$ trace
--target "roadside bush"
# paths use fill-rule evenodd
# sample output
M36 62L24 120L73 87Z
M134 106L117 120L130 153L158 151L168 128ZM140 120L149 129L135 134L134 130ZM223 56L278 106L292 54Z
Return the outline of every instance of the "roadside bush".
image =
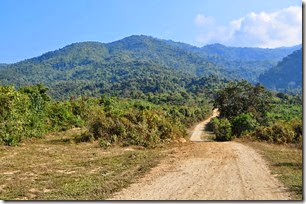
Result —
M301 143L302 144L303 128L302 120L298 120L296 119L289 122L289 123L291 127L294 132L295 136L294 137L294 141L298 143Z
M47 111L48 123L47 121L50 130L54 131L61 130L66 130L73 127L81 127L84 125L84 121L80 118L82 117L73 114L72 107L69 101L65 101L61 102L58 102L50 103L49 102Z
M47 117L46 114L46 107L48 103L49 103L51 99L50 98L47 94L48 88L45 87L39 84L38 85L28 86L22 88L17 92L24 95L25 95L29 98L29 102L27 120L28 122L25 127L27 133L26 134L27 137L42 137L48 130L48 128L46 122Z
M232 135L231 124L228 119L223 118L219 119L217 118L213 118L211 124L212 122L211 127L216 136L216 140L219 141L230 141L232 139Z
M111 143L107 141L102 138L101 137L98 141L100 147L105 148L105 149L110 146L111 146Z
M231 122L232 126L232 133L238 137L240 137L242 133L254 130L258 125L258 124L256 120L252 115L251 113L243 113L233 118Z
M217 130L218 126L220 123L219 119L217 117L213 117L215 118L212 118L210 122L207 124L206 129L209 131L211 131L215 133Z
M30 101L28 96L20 93L16 91L14 87L8 86L0 86L0 143L3 143L7 145L14 145L18 143L22 138L26 136L28 131L26 128L28 124L27 118L29 114L29 109Z
M126 113L119 116L115 114L115 115L109 113L100 115L91 121L88 125L88 133L83 135L85 141L88 134L91 134L95 140L100 140L103 147L108 143L111 144L118 144L123 146L132 145L138 145L146 147L155 147L164 142L173 140L179 137L185 136L186 132L183 125L180 125L180 123L173 123L170 118L166 118L166 112L158 110L143 109L139 110L136 108L134 106L132 110L126 110Z
M295 134L291 127L289 125L282 123L276 123L272 125L267 127L265 126L260 126L250 135L259 140L269 141L268 142L280 144L293 143L295 138Z

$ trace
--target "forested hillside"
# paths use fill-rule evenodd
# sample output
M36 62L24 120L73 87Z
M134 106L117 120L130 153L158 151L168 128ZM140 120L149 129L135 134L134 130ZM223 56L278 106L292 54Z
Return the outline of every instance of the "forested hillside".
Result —
M0 69L3 67L5 67L9 64L1 63L0 63Z
M301 89L302 87L302 49L299 49L288 56L286 57L274 67L263 74L259 76L259 81L267 87L273 89L281 90L290 89Z
M202 48L195 47L187 44L168 41L146 36L131 36L121 40L106 44L97 42L74 43L56 51L49 52L38 57L3 66L0 70L0 80L2 84L21 86L40 83L49 87L50 93L54 98L65 98L82 95L97 96L102 93L108 93L112 95L144 97L148 92L161 93L170 93L174 90L186 91L198 81L207 81L212 74L218 81L234 79L246 79L252 82L257 82L259 75L275 65L279 61L298 47L271 49L249 48L232 48L219 45L206 46Z
M225 58L228 60L235 61L266 61L264 60L271 61L280 61L283 57L288 55L295 51L296 50L301 48L301 45L299 45L291 47L282 47L274 49L266 48L267 49L258 48L236 47L227 47L221 44L210 44L212 45L207 45L201 48L201 50L205 51L207 54L214 55Z

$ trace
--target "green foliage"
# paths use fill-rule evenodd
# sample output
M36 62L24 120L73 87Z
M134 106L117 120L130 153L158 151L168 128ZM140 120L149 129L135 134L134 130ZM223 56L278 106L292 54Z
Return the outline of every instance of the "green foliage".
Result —
M235 136L240 137L242 133L246 133L246 132L254 130L258 125L257 121L256 120L252 115L251 113L243 113L233 118L231 122L232 126L232 131Z
M107 147L111 146L111 143L107 141L102 138L101 138L97 141L99 142L99 146L103 148L107 148Z
M132 144L153 147L186 134L186 127L202 119L209 114L212 108L209 101L217 91L215 105L221 113L221 117L215 128L225 140L230 140L232 131L237 137L244 132L253 130L257 123L268 126L279 120L283 121L300 120L301 112L301 94L297 97L290 96L285 94L278 94L273 96L260 85L255 86L245 81L228 82L232 79L246 79L257 83L259 74L275 65L277 61L300 47L272 49L246 48L233 48L220 45L211 45L199 48L185 44L162 40L146 36L132 36L122 40L105 44L94 42L76 43L38 57L13 64L1 65L0 72L0 78L1 84L14 84L20 90L7 86L0 86L0 143L11 145L16 144L24 138L39 137L50 131L65 130L74 127L88 127L88 132L75 139L81 141L100 140L102 145L111 144L128 145ZM280 62L278 67L292 65L288 61L294 61L300 50ZM295 122L295 137L299 138L298 133L301 128L299 122ZM24 85L41 83L45 85L25 86ZM48 95L52 96L56 101L52 101Z
M283 144L297 142L293 139L295 139L295 134L291 127L287 124L281 123L276 123L272 125L267 127L265 126L261 126L256 129L252 134L251 132L251 136L259 140L264 140L273 143Z
M295 88L301 89L302 87L302 49L299 49L288 56L286 57L274 67L270 69L261 75L260 74L259 80L260 82L269 88L274 89L281 91L286 91L286 89L297 89Z
M267 61L272 60L277 61L282 59L283 57L288 55L302 46L300 45L295 46L288 48L266 49L257 48L239 47L227 47L221 44L216 43L218 44L213 44L207 45L201 48L201 49L207 53L214 55L221 56L229 60L234 61L240 61L238 60L246 61Z
M159 95L154 96L150 95L151 99L154 98L156 104L143 100L121 99L105 95L102 95L96 102L96 110L100 110L100 113L95 115L91 115L87 121L87 127L88 131L81 136L77 141L90 141L92 137L95 140L102 141L101 144L104 147L110 146L108 144L116 144L124 146L129 145L138 145L146 147L156 147L162 143L170 141L186 135L186 126L202 119L210 113L211 107L207 101L201 100L198 104L199 107L193 107L187 103L183 106L179 105L161 104L159 97Z
M224 118L217 119L219 118L216 117L214 118L213 118L210 124L210 127L216 135L216 140L219 141L230 141L232 138L232 130L230 121Z
M140 145L146 147L155 147L159 144L165 142L184 136L185 132L184 125L179 122L174 122L167 116L167 112L161 110L160 108L156 107L151 110L144 110L138 106L134 106L120 111L120 117L115 109L109 110L104 114L99 116L88 124L88 133L84 134L85 138L89 133L97 140L102 141L103 146L106 144L133 145Z
M151 99L154 99L156 104L151 103L146 100L125 99L104 95L99 98L89 98L83 97L76 99L61 101L51 101L49 96L46 93L47 89L41 85L25 87L15 91L14 87L0 86L0 100L1 104L0 109L0 142L9 145L15 145L23 139L34 137L40 137L44 134L50 131L60 131L75 127L87 127L88 131L75 138L75 142L86 142L97 140L102 147L106 147L110 144L127 145L139 145L147 147L155 147L162 143L167 142L186 135L186 127L191 124L200 120L207 116L212 108L208 101L204 99L195 99L195 95L188 93L181 92L186 98L181 98L183 105L178 105L181 103L167 104L163 104L160 99L161 95L150 95ZM179 97L179 95L173 95L172 98Z
M233 135L239 137L250 136L258 140L264 140L270 142L282 144L287 143L296 143L301 144L302 140L302 104L301 95L290 95L282 93L275 93L267 91L260 85L254 86L244 80L240 82L231 82L223 89L218 92L215 101L214 106L218 108L220 112L220 119L215 119L209 124L209 128L217 134L215 135L226 137L225 133L220 134L220 125L222 119L227 120L224 125L223 130L230 126Z
M207 116L212 108L207 101L203 100L197 104L200 107L193 107L187 103L183 106L179 105L161 104L157 105L144 100L121 99L114 97L103 95L96 102L98 105L95 110L100 110L100 114L92 115L87 122L87 127L88 131L81 136L77 141L90 141L92 137L95 140L102 141L103 146L107 143L112 144L116 144L124 146L129 145L140 145L146 147L156 147L162 143L170 141L186 135L186 127L190 124L200 120ZM158 94L154 99L159 100Z
M58 130L66 130L73 127L80 127L84 125L84 121L79 116L74 114L73 111L71 104L69 101L63 101L59 102L49 103L47 112L48 120L47 122L50 128L55 131Z
M102 93L107 93L113 96L117 96L144 99L148 93L170 93L178 91L191 91L195 93L199 91L211 92L208 78L212 75L222 79L245 79L257 83L259 75L275 65L277 61L289 54L299 47L272 49L248 48L234 48L214 45L198 48L186 44L162 40L146 36L132 36L115 42L105 44L96 42L75 43L58 50L50 52L38 57L7 65L0 66L0 80L2 84L12 84L19 87L31 84L41 83L49 87L49 94L56 99L67 99L78 96L98 96ZM204 81L205 86L197 86Z
M24 87L19 90L15 90L15 88L11 86L0 86L0 143L8 145L17 145L23 138L41 137L46 133L50 131L63 130L73 127L79 127L84 125L84 122L80 116L74 114L70 102L51 102L50 98L47 94L47 88L41 85L37 85L31 86Z
M254 117L259 123L266 123L266 115L270 107L272 97L271 93L267 91L264 87L258 84L255 86L246 81L239 81L237 82L233 82L229 83L226 87L218 92L215 99L214 106L219 109L221 117L227 118L231 120L232 118L237 116L243 113L251 113Z
M40 137L47 132L46 121L46 108L47 104L50 100L50 98L47 94L48 89L39 83L38 85L24 87L19 90L20 93L23 94L27 95L29 97L30 101L28 109L29 113L27 117L28 122L25 128L27 131L26 133L27 137Z
M9 145L15 145L25 137L40 137L47 132L46 121L46 108L47 104L50 100L50 97L46 93L47 89L41 85L34 86L28 86L16 91L14 87L8 86L0 86L0 142Z
M15 91L14 87L8 86L0 86L0 142L9 145L14 145L18 143L26 134L25 128L28 124L27 117L29 114L29 109L30 101L28 96Z
M298 120L294 119L296 120L291 120L289 123L290 126L294 132L295 136L294 137L294 141L300 144L302 144L303 136L303 125L302 120Z
M273 97L273 103L270 110L267 115L268 124L265 126L260 126L254 131L247 135L260 140L265 140L270 142L283 144L286 143L295 143L301 146L302 144L302 131L303 127L302 122L302 101L300 100L300 96L296 95L292 96L293 95L281 94L276 94L277 97Z
M302 102L301 95L291 95L280 93L278 93L273 99L273 101L270 109L267 114L268 121L271 123L278 121L289 121L294 119L297 120L301 120L302 118Z

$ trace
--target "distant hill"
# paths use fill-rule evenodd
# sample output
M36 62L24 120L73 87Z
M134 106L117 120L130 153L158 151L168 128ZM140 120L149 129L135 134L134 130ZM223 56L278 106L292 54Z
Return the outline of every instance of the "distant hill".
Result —
M290 89L297 89L295 88L301 89L302 87L302 49L299 49L286 57L274 67L266 72L260 75L259 80L259 82L263 84L267 87L273 89L279 90Z
M0 63L0 69L3 67L7 66L9 64L4 63Z
M210 44L212 45L207 45L201 48L204 52L210 55L215 55L226 59L232 61L266 61L264 60L273 61L280 61L283 57L288 55L292 53L294 51L301 48L302 46L303 45L298 45L291 47L282 47L273 49L265 48L267 49L259 48L235 47L227 47L221 44Z
M228 47L221 45L210 45L200 48L183 43L180 43L169 40L163 40L143 35L137 36L134 35L112 43L89 42L75 43L67 46L61 49L49 52L37 57L29 59L16 63L3 66L0 69L0 82L3 84L13 84L17 86L40 83L44 84L50 87L50 91L53 96L60 97L65 97L77 95L96 95L101 93L128 94L143 94L149 92L161 92L184 88L194 79L204 77L214 76L218 78L235 79L246 79L252 82L257 82L260 74L276 65L277 61L286 56L297 47L271 49L251 48L238 48Z

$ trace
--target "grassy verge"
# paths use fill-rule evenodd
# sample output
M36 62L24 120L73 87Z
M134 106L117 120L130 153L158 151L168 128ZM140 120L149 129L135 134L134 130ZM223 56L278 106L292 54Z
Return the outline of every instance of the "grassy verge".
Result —
M43 139L35 141L28 141L17 147L0 146L0 161L1 165L0 174L0 199L5 200L27 199L34 200L101 200L106 199L116 192L134 182L151 168L156 165L161 157L160 150L145 150L134 148L120 148L115 147L105 150L101 148L95 143L85 143L75 144L70 138L77 133L73 132L59 133L51 135Z
M302 175L303 171L302 150L297 148L283 145L279 145L263 143L259 142L247 142L247 144L259 151L269 163L272 174L277 175L278 179L289 189L292 194L292 198L295 200L302 200L303 194L303 186Z

